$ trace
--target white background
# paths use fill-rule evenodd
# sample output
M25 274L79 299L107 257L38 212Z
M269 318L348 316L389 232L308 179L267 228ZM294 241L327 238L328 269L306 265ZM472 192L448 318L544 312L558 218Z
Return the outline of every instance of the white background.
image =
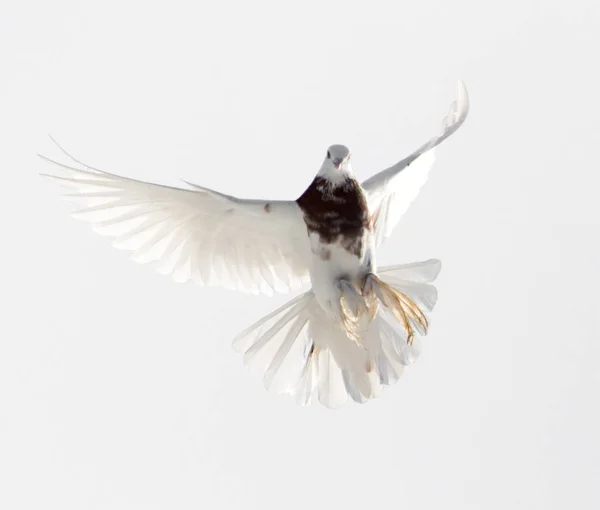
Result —
M561 2L508 1L318 2L94 2L4 2L0 3L0 142L2 258L0 356L0 508L5 509L405 509L597 509L600 505L600 332L598 286L600 282L599 81L600 11L597 0ZM380 254L381 265L440 257L444 265L438 284L440 297L421 359L379 398L362 406L349 403L339 411L298 407L291 398L267 393L229 346L236 333L289 298L252 297L219 289L180 285L135 264L83 224L71 219L57 188L37 175L50 169L34 153L61 156L45 135L48 131L78 157L95 166L132 177L176 185L180 177L232 194L258 198L296 198L311 181L329 144L342 142L352 149L355 172L362 179L398 160L435 134L454 96L457 78L466 80L472 108L465 125L441 146L429 182Z

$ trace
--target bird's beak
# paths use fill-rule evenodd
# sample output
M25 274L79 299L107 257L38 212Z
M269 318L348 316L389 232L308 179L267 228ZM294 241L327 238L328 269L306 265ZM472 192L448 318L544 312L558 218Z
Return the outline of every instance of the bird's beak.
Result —
M335 167L335 168L339 168L341 164L343 161L343 159L335 159L334 161L333 159L333 163Z

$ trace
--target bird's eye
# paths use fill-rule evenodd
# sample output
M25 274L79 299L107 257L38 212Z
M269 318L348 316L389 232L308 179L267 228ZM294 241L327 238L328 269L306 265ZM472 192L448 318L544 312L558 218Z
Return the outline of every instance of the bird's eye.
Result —
M330 159L331 159L330 151L328 151L327 154L327 158Z

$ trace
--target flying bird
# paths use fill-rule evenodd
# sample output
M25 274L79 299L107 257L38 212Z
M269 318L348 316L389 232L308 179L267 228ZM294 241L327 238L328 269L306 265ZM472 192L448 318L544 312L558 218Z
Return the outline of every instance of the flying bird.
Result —
M379 395L385 385L394 384L419 354L418 337L428 333L428 314L437 302L437 290L432 284L442 267L438 259L379 268L376 262L376 250L390 234L425 182L435 158L433 149L462 125L470 108L465 85L459 80L457 97L443 121L441 132L404 159L360 184L354 177L349 148L334 144L328 149L319 170L309 187L294 201L241 199L187 182L189 189L164 186L114 175L82 163L57 145L73 163L68 165L40 156L55 165L56 174L45 174L68 189L62 196L84 206L73 214L77 218L91 222L98 233L113 237L115 247L133 252L132 259L141 263L153 262L158 270L180 282L191 280L199 285L218 286L255 294L293 291L310 282L311 288L243 331L233 341L234 348L244 354L244 362L262 374L266 389L291 394L300 405L309 405L314 398L329 408L338 408L350 397L359 404Z

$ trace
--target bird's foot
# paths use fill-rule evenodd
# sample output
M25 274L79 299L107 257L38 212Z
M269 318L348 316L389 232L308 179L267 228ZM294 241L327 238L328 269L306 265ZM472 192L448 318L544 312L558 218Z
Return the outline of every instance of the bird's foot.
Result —
M412 345L415 335L415 328L422 334L426 334L428 329L428 322L426 317L420 308L409 296L395 288L387 284L373 274L368 274L363 281L362 292L368 308L374 316L377 312L378 303L381 302L394 316L404 327L407 337L407 344Z

